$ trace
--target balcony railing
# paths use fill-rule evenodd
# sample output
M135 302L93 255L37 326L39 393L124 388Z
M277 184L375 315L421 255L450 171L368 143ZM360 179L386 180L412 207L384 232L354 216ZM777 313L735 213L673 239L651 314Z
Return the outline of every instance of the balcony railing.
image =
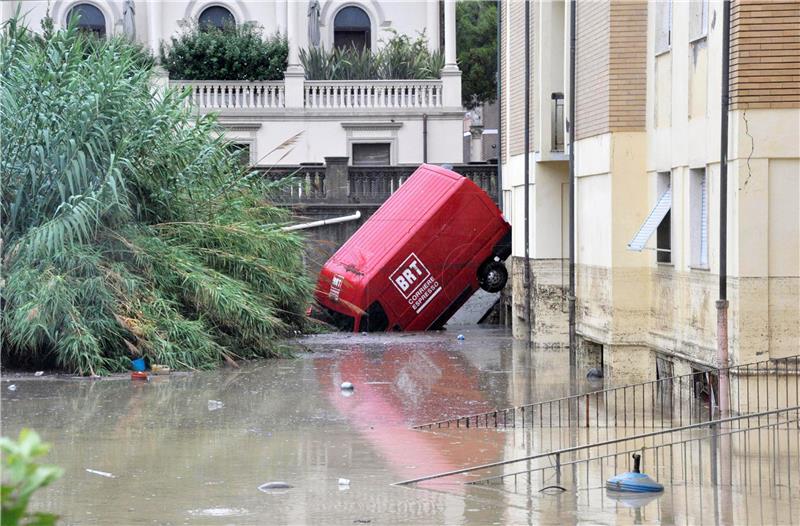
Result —
M280 203L345 203L380 204L398 189L419 166L416 165L380 166L348 166L340 161L323 165L283 166L263 170L263 176L269 180L277 182L292 178L279 186L271 197ZM497 175L497 164L461 164L453 166L453 170L468 178L485 191L496 203L498 194ZM348 158L331 158L339 160Z
M389 81L304 81L302 85L302 107L310 110L327 111L379 110L386 111L416 109L432 109L445 107L443 84L441 80L423 80L417 81L393 80ZM201 109L218 110L232 109L281 110L287 107L286 87L283 81L268 82L230 81L171 81L172 87L191 89L190 100L193 105Z
M339 110L346 109L391 109L438 108L443 106L441 81L409 81L398 80L394 81L306 81L304 88L304 104L306 108Z
M274 192L271 197L280 202L312 202L325 200L325 183L326 167L320 163L319 165L285 166L271 168L262 172L263 176L270 181L276 183Z
M552 123L551 130L552 134L551 151L556 152L564 152L564 130L565 126L564 113L564 98L563 93L552 93L552 106L551 110L552 118Z
M398 166L354 166L348 168L348 180L349 196L355 200L367 202L381 202L394 193L413 172L414 167Z
M180 88L191 88L190 101L199 108L223 109L279 109L285 107L285 87L283 81L270 82L204 81L173 81L170 85Z

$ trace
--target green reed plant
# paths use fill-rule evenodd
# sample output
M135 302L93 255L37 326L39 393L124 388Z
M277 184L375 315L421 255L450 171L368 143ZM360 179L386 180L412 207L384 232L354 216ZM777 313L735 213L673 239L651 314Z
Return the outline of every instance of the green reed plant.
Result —
M302 267L302 238L278 228L288 220L287 213L271 205L266 198L274 188L240 166L237 154L229 149L213 117L196 117L186 103L186 93L154 88L149 67L142 65L140 52L123 38L91 43L73 27L36 37L16 17L3 26L0 53L0 140L2 287L2 352L6 363L39 368L53 366L84 374L99 374L126 369L130 357L141 355L174 368L210 368L224 360L277 355L276 339L303 327L311 286Z

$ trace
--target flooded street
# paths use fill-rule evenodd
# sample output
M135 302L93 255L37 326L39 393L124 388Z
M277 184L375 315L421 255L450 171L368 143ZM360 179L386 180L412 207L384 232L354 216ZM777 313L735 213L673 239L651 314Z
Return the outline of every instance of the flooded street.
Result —
M2 434L14 437L24 425L35 429L54 446L45 461L64 467L66 476L36 497L31 509L60 513L64 524L603 524L663 523L796 524L799 503L793 487L761 485L755 477L747 487L708 486L702 480L666 487L664 494L645 503L612 498L599 487L553 494L539 492L550 481L513 488L464 485L465 478L453 477L412 486L392 485L399 481L553 449L553 432L560 446L581 443L587 439L575 430L454 429L412 430L412 425L554 398L598 388L584 380L571 384L567 352L539 350L530 353L504 330L472 328L422 334L351 336L338 334L307 337L297 344L310 350L294 359L263 361L244 365L240 369L156 377L147 383L121 378L101 380L3 378ZM286 482L290 489L258 489L268 482ZM797 463L796 438L789 438L789 450L794 449L790 472ZM339 388L345 380L355 385L352 393Z

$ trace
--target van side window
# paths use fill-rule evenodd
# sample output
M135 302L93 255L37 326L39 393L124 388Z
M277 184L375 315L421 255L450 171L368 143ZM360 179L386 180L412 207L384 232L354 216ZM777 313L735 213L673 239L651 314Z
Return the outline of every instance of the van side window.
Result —
M368 308L365 315L361 317L360 326L360 331L373 332L378 332L385 331L389 325L389 320L381 304L377 301L375 301Z

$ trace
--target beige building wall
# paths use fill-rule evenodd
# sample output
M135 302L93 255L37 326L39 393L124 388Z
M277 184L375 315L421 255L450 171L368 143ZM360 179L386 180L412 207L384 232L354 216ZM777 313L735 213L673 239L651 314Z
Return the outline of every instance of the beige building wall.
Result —
M529 192L530 206L525 212L525 118L524 103L526 82L524 65L525 27L525 2L502 2L501 7L501 59L500 74L503 82L502 111L504 213L514 224L511 267L512 300L511 304L512 324L515 336L524 339L529 329L533 343L538 346L565 346L568 340L566 287L568 276L566 257L568 251L567 240L568 170L564 151L555 147L552 137L558 128L563 136L564 120L553 117L556 111L553 93L564 94L565 2L561 0L550 2L532 2L530 21L531 74L527 81L530 92L530 105ZM529 223L529 249L530 283L525 282L525 218L527 214ZM527 318L525 296L530 293L532 317Z
M654 378L656 356L673 360L675 373L689 373L698 364L715 365L719 258L719 168L722 30L722 0L613 0L605 2L578 1L575 138L577 321L580 349L594 355L600 349L606 372L614 382ZM734 0L732 6L731 45L731 93L728 183L728 297L730 301L730 351L733 364L800 353L800 1ZM525 300L529 292L533 309L533 339L556 345L566 343L566 313L568 194L567 164L547 149L549 113L544 102L559 85L566 93L569 68L553 68L553 62L567 63L569 4L546 2L536 8L540 45L534 54L533 100L538 101L533 118L532 185L530 207L526 215L522 194L521 89L522 50L517 36L504 33L502 55L506 212L514 227L513 297L515 337L526 335ZM642 252L630 251L628 245L668 185L672 194L669 235L653 235ZM504 31L519 31L521 3L504 2ZM528 289L524 281L524 218L531 222L531 281ZM564 47L551 45L563 38Z
M732 8L731 53L731 99L728 182L728 286L731 363L741 363L796 354L800 348L800 216L797 209L800 202L800 82L800 2L748 2L735 1ZM704 26L692 25L704 2L673 2L670 46L667 50L656 51L657 16L655 4L651 2L648 47L648 164L650 179L650 204L656 201L667 173L672 180L672 262L657 264L655 254L649 255L653 278L651 344L654 349L706 364L715 364L716 324L719 272L719 146L722 34L722 2L708 1ZM692 179L704 171L706 175L708 211L708 256L705 265L697 261L696 187Z
M576 263L577 333L584 342L602 345L606 374L618 381L632 381L644 377L652 364L647 352L647 326L649 314L649 275L646 256L626 250L630 237L647 213L647 179L645 167L645 76L647 4L643 0L578 3L576 89Z

